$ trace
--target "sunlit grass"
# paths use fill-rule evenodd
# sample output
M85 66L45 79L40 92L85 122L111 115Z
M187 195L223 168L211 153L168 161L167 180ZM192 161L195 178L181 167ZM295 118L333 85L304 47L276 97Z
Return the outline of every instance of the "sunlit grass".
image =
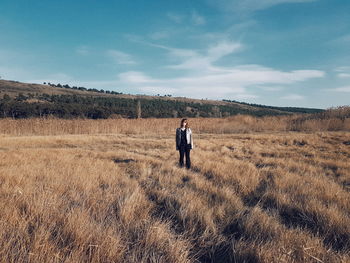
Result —
M178 154L175 150L175 140L170 120L160 120L148 123L143 120L135 124L140 133L108 133L108 126L117 129L132 129L132 125L126 119L123 128L111 124L89 121L85 122L96 134L63 134L76 125L60 124L60 120L49 120L52 126L44 128L44 135L25 135L24 129L17 135L0 135L0 257L3 262L349 262L350 237L350 149L348 144L350 137L348 132L320 132L311 134L284 132L244 134L217 134L195 133L195 148L192 152L193 167L190 171L177 167ZM193 130L199 129L200 123L193 120ZM158 134L150 132L164 127L163 131ZM98 134L102 129L107 134ZM62 134L56 135L55 128Z

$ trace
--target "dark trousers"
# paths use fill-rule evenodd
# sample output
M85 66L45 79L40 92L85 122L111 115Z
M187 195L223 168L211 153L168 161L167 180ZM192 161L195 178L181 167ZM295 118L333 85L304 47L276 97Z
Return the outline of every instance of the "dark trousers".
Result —
M191 166L190 155L190 149L191 151L190 147L186 146L180 146L179 149L179 156L180 154L179 163L180 167L183 167L184 165L184 156L186 156L186 166L189 170Z

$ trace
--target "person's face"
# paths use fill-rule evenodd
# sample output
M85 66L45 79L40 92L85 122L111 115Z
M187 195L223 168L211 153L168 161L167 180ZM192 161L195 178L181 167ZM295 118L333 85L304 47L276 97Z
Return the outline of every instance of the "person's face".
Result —
M187 121L185 121L182 123L182 127L185 127L187 123Z

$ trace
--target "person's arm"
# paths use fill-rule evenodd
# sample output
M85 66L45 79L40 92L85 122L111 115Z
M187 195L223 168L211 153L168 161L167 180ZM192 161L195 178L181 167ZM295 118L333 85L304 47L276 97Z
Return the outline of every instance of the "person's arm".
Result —
M193 139L193 135L191 131L191 149L194 149Z
M195 148L194 147L193 142L193 138L191 129L189 129L190 133L190 139L191 149Z
M178 143L178 127L176 130L175 142L176 144L176 150L179 150Z

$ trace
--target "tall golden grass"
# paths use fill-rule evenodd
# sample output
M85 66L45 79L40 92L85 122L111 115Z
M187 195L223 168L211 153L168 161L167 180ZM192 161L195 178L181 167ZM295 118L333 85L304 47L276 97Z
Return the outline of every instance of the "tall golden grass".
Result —
M177 120L170 119L154 120L60 120L54 119L0 120L0 262L350 262L350 135L348 131L289 132L289 128L282 129L285 117L279 118L255 119L244 115L228 119L190 119L196 145L191 155L193 165L191 171L177 167L178 154L174 144L174 128L178 125ZM262 128L270 120L275 125L266 132ZM264 133L250 133L254 127Z
M247 115L238 115L226 118L194 118L189 120L192 128L197 133L225 134L238 133L265 132L275 132L298 131L312 132L321 131L350 131L350 107L330 110L320 114L299 115L266 117L259 118ZM17 120L11 119L0 119L0 134L17 135L51 135L74 134L157 134L170 134L179 125L180 119L165 119L110 119L104 120L78 119L70 120L51 118L34 118Z
M2 262L349 262L350 236L350 164L349 134L344 132L316 134L294 133L217 135L202 135L195 141L196 147L192 154L193 170L178 169L173 136L115 135L0 136L0 258Z

